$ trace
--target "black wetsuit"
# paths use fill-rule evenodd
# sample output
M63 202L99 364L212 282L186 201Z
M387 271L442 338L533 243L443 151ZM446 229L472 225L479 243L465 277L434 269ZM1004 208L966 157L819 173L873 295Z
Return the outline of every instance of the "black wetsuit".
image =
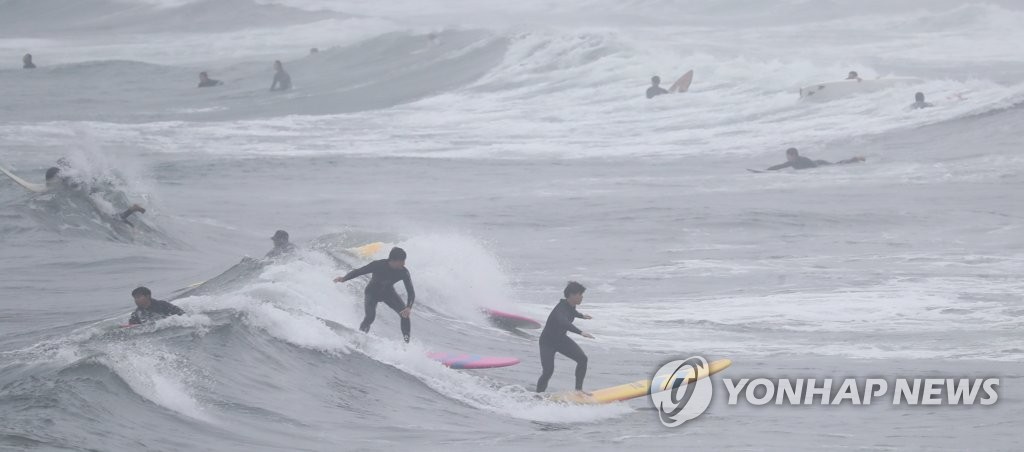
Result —
M223 85L223 82L219 80L209 79L200 82L198 85L199 88L210 87L218 86Z
M797 156L794 160L767 168L767 170L777 170L791 167L795 169L804 169L815 168L821 165L827 165L831 163L821 160L815 161L803 156Z
M588 359L577 343L567 336L567 332L582 334L581 330L572 324L575 319L584 317L567 300L562 299L551 311L540 337L539 343L542 369L542 374L537 382L536 392L543 392L547 389L548 383L554 371L554 360L556 351L577 362L574 381L576 390L582 390L583 384L587 372Z
M149 308L144 309L140 307L135 310L132 314L129 321L129 325L135 325L157 320L170 315L181 315L185 312L169 302L153 299L150 304Z
M291 89L292 85L290 75L283 70L276 72L271 87L271 91L287 90Z
M24 69L35 69L36 67L36 65L35 64L31 62L24 63L23 68Z
M372 262L361 268L352 271L343 277L345 281L367 274L372 274L370 282L366 285L364 304L365 316L360 326L360 331L367 332L375 319L377 303L384 302L397 313L413 306L415 299L415 291L407 268L395 269L390 266L387 259L383 259ZM408 297L408 304L403 303L393 286L399 281L403 281ZM411 322L409 318L401 317L401 330L404 337L409 337L411 330Z
M647 89L646 94L647 99L650 99L659 95L668 94L668 92L666 89L656 86L652 86Z
M920 109L933 107L934 105L930 103L926 102L915 102L909 107L912 109Z
M770 167L766 170L777 170L791 167L798 170L803 169L807 169L836 164L843 164L858 163L866 160L862 157L854 157L833 163L825 160L812 160L806 157L799 156L792 161Z
M276 246L270 251L266 254L265 258L274 258L293 253L296 249L295 245L291 243L286 243L280 246Z

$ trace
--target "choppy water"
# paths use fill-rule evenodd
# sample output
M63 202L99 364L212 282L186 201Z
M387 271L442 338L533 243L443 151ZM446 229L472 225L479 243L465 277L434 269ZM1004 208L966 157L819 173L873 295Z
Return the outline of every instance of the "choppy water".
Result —
M586 449L610 450L708 446L747 449L1014 449L1023 412L1024 337L1021 140L1024 94L1024 12L1016 2L818 2L522 1L500 6L453 0L423 2L227 1L131 2L0 0L0 163L34 182L61 156L69 160L76 178L118 187L127 197L31 196L4 178L0 187L0 446L15 449L181 450ZM592 408L538 401L528 393L539 372L535 333L514 335L489 326L477 307L496 307L543 319L569 278L590 287L582 309L595 317L579 324L598 338L579 341L590 356L589 389L642 379L667 360L699 354L734 360L724 377L1001 376L1000 402L995 407L729 407L719 398L703 418L676 429L663 428L646 401ZM400 346L396 317L382 308L369 340L355 331L362 316L360 285L337 286L330 279L362 261L338 250L379 240L404 246L419 295L411 347ZM195 295L175 300L189 314L131 331L117 329L133 307L129 290L144 283L162 297L268 251L273 230L284 228L306 249L295 259L240 266ZM866 77L909 76L922 82L831 102L800 102L799 87L841 77L851 69ZM522 357L516 367L477 372L447 370L422 355L432 349ZM781 161L789 145L816 159L868 158L865 164L774 174L746 173ZM690 94L646 100L642 95L651 74L671 80L692 67L696 74ZM273 59L282 59L296 86L288 93L268 93ZM130 201L149 209L134 230L106 220ZM559 358L552 390L570 389L572 363ZM196 74L204 69L226 86L198 91ZM935 108L909 111L914 91L924 91ZM19 69L24 52L35 54L36 71Z

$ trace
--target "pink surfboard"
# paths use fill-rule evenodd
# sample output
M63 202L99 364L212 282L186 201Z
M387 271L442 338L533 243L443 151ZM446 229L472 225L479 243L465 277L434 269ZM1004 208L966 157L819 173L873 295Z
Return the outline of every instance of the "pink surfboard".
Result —
M446 366L455 369L485 369L502 367L506 367L518 364L521 360L511 357L491 357L472 354L458 353L431 352L427 354L428 357L440 362Z
M501 326L514 328L533 329L537 329L542 327L541 323L533 319L519 315L491 309L484 309L483 311L487 314L491 321Z

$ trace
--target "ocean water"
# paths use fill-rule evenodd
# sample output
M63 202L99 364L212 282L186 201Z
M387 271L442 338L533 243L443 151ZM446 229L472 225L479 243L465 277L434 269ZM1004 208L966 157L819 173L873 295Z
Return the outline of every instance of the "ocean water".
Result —
M1015 450L1024 416L1024 281L1024 165L1019 128L1024 118L1024 10L1018 2L665 0L479 1L172 0L0 0L0 164L34 183L63 157L70 176L104 189L88 198L29 193L3 177L0 192L0 447L15 450L652 450L691 447L749 450ZM589 356L588 390L644 379L667 361L698 355L735 362L719 378L1001 377L999 402L992 406L729 406L719 393L707 414L678 428L665 428L647 399L603 406L566 405L535 398L531 391L540 372L536 329L514 334L490 325L479 308L496 308L543 320L571 278L589 287L577 323L597 339L577 339ZM344 250L376 240L404 247L417 292L412 345L402 345L396 316L382 306L369 337L357 332L362 316L361 284L335 285L331 279L368 260ZM828 102L801 102L800 87L843 78L852 69L866 79L899 75L919 81ZM211 282L174 300L187 314L125 331L133 287L146 284L162 300L207 279ZM482 371L449 370L423 356L430 350L520 357L518 366ZM746 172L781 162L790 146L817 160L865 156L865 163L767 174ZM647 100L642 96L653 74L669 83L690 68L696 73L690 92ZM276 229L286 229L302 250L289 260L261 261ZM282 60L296 89L269 93L273 60ZM148 208L132 229L108 218L132 202ZM551 391L572 389L572 362L558 357ZM916 91L925 92L934 108L909 110ZM196 90L200 70L226 85ZM38 70L19 69L25 52L33 53Z

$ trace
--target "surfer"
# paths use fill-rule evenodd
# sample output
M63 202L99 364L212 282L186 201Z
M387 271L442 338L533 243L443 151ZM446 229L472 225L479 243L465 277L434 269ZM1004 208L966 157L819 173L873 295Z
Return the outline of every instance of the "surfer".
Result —
M133 290L131 294L136 304L137 308L132 314L129 320L129 325L137 325L156 320L172 315L181 315L185 312L176 306L166 301L158 300L152 298L150 289L143 287L139 287Z
M400 321L403 338L406 343L410 342L411 324L410 318L415 298L415 293L410 274L405 265L407 254L403 249L395 247L390 250L388 258L374 261L361 268L354 270L343 276L334 279L334 283L342 283L363 275L372 274L371 278L364 291L364 300L365 316L360 326L360 330L367 334L375 319L377 303L384 302L400 315ZM399 281L403 281L408 299L407 305L403 303L400 297L393 287Z
M554 371L554 364L555 352L560 353L576 362L575 379L575 389L581 392L587 371L588 359L577 343L567 336L567 332L572 332L587 338L594 338L590 334L582 331L572 323L576 318L589 319L593 317L578 312L576 306L582 303L584 293L586 288L579 283L571 280L564 290L564 297L551 311L540 336L539 344L542 370L542 374L537 382L536 393L544 392Z
M265 257L268 258L274 258L293 253L297 249L289 240L289 234L283 230L277 230L271 239L274 245L273 249L269 251Z
M213 87L223 85L222 81L209 78L207 72L199 72L199 80L198 88Z
M281 61L275 61L274 66L275 74L270 91L282 91L291 89L292 85L290 76L283 68Z
M934 105L925 101L925 95L921 92L917 92L915 95L915 102L909 107L912 109L920 109L927 108L935 106Z
M769 171L773 171L791 167L795 169L809 169L827 165L831 165L834 163L823 160L812 160L806 157L799 155L797 148L789 148L786 152L786 156L787 162L766 168ZM840 161L833 164L844 164L864 162L866 158L857 156L852 158Z
M862 81L862 79L861 79L856 71L850 71L847 76L846 80L853 80Z
M310 49L310 55L314 55L319 53L319 49L314 47Z
M91 201L90 192L82 184L62 175L60 167L51 167L46 171L45 176L46 185L48 190L62 190L75 191L85 195ZM129 208L117 215L123 222L133 226L128 220L131 215L135 213L145 214L146 209L137 204L132 204ZM62 159L57 162L66 165L66 161ZM103 210L96 206L97 210L101 212Z
M653 76L651 79L651 86L647 89L646 94L647 99L650 99L659 95L668 94L667 90L659 86L661 81L660 76Z
M30 53L26 53L23 57L23 69L35 69L36 65L33 63L32 56Z

